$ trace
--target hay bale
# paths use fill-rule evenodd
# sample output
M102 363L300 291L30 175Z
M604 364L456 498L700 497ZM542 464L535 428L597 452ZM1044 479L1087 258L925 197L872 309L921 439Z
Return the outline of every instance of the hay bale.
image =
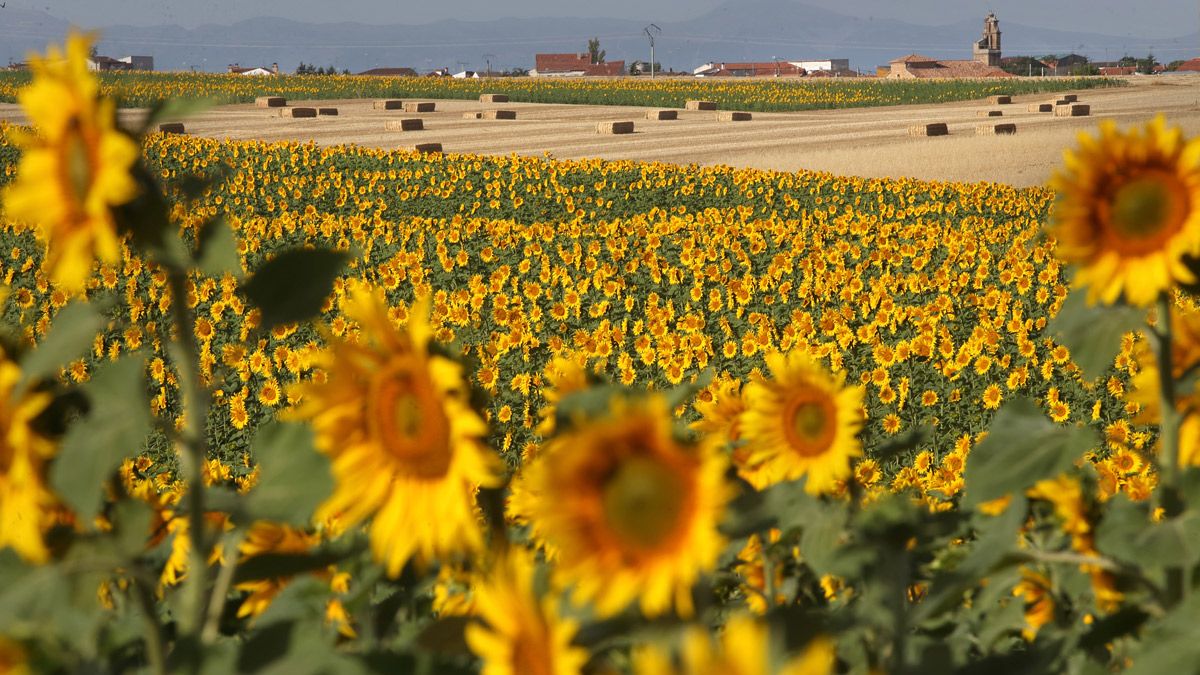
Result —
M1066 94L1060 98L1065 102L1070 103L1074 103L1078 101L1078 95L1074 94Z
M722 122L752 121L752 114L748 112L721 111L716 114L717 121Z
M286 118L313 118L317 117L317 111L315 108L305 107L291 107L280 109L280 116Z
M646 113L646 118L650 120L657 120L661 121L666 120L678 120L678 111L674 110L652 110Z
M1086 104L1069 103L1055 107L1054 114L1057 117L1081 117L1090 115L1090 106Z
M443 154L443 148L441 143L424 143L422 144L418 144L414 146L414 150L419 153L438 154Z
M389 131L401 131L405 132L412 131L419 131L424 129L423 124L423 120L414 118L392 120L385 122L385 129Z
M318 109L318 116L338 116L339 112L338 108L327 107L323 107Z
M707 111L713 111L717 110L717 103L710 101L690 100L686 102L685 108L686 110Z
M982 110L977 112L977 116L982 117L999 117L1003 116L1003 111L997 110Z
M264 96L255 99L255 105L259 108L274 108L283 107L287 105L286 99L284 97L274 96Z
M402 100L392 99L382 99L373 101L373 109L378 110L400 110L404 108L404 103Z
M479 99L480 103L508 103L510 100L509 96L504 94L487 93L481 95Z
M516 111L510 110L492 110L482 112L482 119L497 120L513 120L517 119L517 115Z
M408 102L404 104L404 111L410 113L419 113L434 112L436 107L434 102Z
M1051 102L1055 107L1059 106L1068 105L1072 102L1064 98L1060 98L1055 100Z
M1043 113L1049 113L1054 111L1054 105L1050 103L1036 103L1034 104L1030 104L1026 107L1028 112Z
M914 125L909 127L909 135L912 136L928 137L949 135L948 127L946 123L930 123L928 124Z
M976 126L976 135L1012 135L1016 134L1016 123L1004 123L1002 124L984 124Z
M1012 102L1011 96L1005 95L995 95L988 98L990 104L995 105L1004 105L1011 104Z
M185 127L183 123L163 123L158 126L159 133L170 134L185 134L186 132Z
M467 112L463 114L463 119L480 119L484 116L482 112Z
M634 122L630 121L619 121L617 122L600 122L597 126L597 134L629 134L634 132Z

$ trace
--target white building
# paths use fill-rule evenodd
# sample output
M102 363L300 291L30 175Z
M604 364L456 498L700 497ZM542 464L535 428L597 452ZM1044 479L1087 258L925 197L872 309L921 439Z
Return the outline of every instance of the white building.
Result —
M738 66L754 66L758 70L783 70L783 74L792 74L788 71L798 70L806 73L810 73L822 71L834 74L850 71L849 59L825 59L823 60L782 60L758 63L734 64ZM710 62L694 69L693 74L697 77L706 77L715 75L731 66L725 62Z

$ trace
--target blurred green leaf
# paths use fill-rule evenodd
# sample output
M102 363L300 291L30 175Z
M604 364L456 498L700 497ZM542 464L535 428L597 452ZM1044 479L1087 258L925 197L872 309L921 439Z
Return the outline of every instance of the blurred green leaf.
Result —
M1034 401L1024 398L1018 398L1001 408L990 423L988 437L969 453L965 473L965 492L963 504L970 507L1011 494L1021 492L1043 479L1055 476L1069 469L1084 453L1096 444L1095 431L1087 427L1055 425Z
M327 249L291 249L280 254L260 267L242 286L243 292L262 313L262 329L267 330L279 324L305 321L319 314L321 307L332 292L334 283L350 258L346 253Z
M1150 623L1143 631L1138 649L1132 653L1132 666L1124 672L1128 675L1156 675L1196 673L1200 662L1200 594L1193 593L1185 599L1166 616Z
M246 497L246 509L252 518L282 522L303 526L311 522L313 513L319 504L331 494L333 481L329 459L316 450L312 428L302 423L272 422L263 426L254 437L251 446L251 453L260 470L259 482Z
M146 547L155 511L145 502L137 499L125 499L117 503L113 508L110 518L112 522L118 552L122 555L129 558L135 557L143 552Z
M471 620L467 617L446 617L432 622L421 630L416 640L416 645L425 651L449 655L454 654L469 654L470 650L466 642L465 631Z
M218 279L228 273L239 279L243 275L236 237L222 214L206 222L197 236L196 264L201 273Z
M1145 567L1193 566L1200 561L1200 512L1190 509L1176 517L1152 524L1147 505L1131 502L1125 495L1118 495L1108 502L1104 517L1096 527L1096 543L1099 550L1119 560Z
M142 449L151 430L151 420L143 376L145 359L139 355L131 355L98 367L92 378L83 388L91 404L90 413L70 426L50 471L51 486L77 514L81 523L90 523L99 510L102 494L102 485L125 458L138 454Z
M336 564L355 554L358 550L336 549L325 549L306 554L265 554L252 557L239 564L234 577L236 583L283 578L314 572L323 571L331 565Z
M96 335L105 325L105 320L92 304L80 301L73 301L61 310L55 317L49 333L37 346L22 359L21 367L23 372L21 388L42 379L55 376L59 370L88 352Z
M1069 349L1073 360L1080 368L1085 379L1092 380L1102 375L1112 366L1121 346L1122 337L1127 333L1145 327L1145 310L1123 305L1105 305L1087 306L1087 290L1075 289L1068 294L1058 314L1049 323L1047 333L1058 342Z

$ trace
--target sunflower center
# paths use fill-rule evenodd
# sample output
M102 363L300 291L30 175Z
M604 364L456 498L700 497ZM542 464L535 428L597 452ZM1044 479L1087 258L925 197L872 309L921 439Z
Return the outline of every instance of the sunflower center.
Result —
M646 457L633 457L623 460L602 487L602 501L605 518L610 529L621 541L636 549L651 550L659 548L676 530L683 514L686 492L681 478L670 466Z
M804 391L795 397L785 410L784 421L785 436L794 451L804 457L816 457L825 453L834 439L836 428L836 410L827 396L815 391Z
M373 419L379 441L397 462L402 472L417 478L434 479L444 476L448 470L452 457L450 442L450 424L439 398L427 374L409 364L404 364L379 378L373 400Z
M1123 239L1139 243L1156 241L1174 232L1181 224L1187 207L1186 192L1176 177L1161 171L1156 171L1130 181L1116 189L1109 205L1109 222L1114 231Z
M63 147L63 163L66 184L70 189L79 206L83 207L86 203L92 182L92 174L89 148L82 134L76 127L68 132Z

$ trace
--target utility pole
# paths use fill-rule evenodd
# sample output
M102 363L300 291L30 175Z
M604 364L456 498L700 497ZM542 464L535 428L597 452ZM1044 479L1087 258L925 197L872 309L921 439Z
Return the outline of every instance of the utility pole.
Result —
M487 66L487 77L491 77L491 59L496 58L494 54L484 54L483 57L485 59Z
M656 34L661 34L661 28L652 23L645 27L644 31L649 40L650 52L650 70L651 78L653 79L655 75L655 38Z

